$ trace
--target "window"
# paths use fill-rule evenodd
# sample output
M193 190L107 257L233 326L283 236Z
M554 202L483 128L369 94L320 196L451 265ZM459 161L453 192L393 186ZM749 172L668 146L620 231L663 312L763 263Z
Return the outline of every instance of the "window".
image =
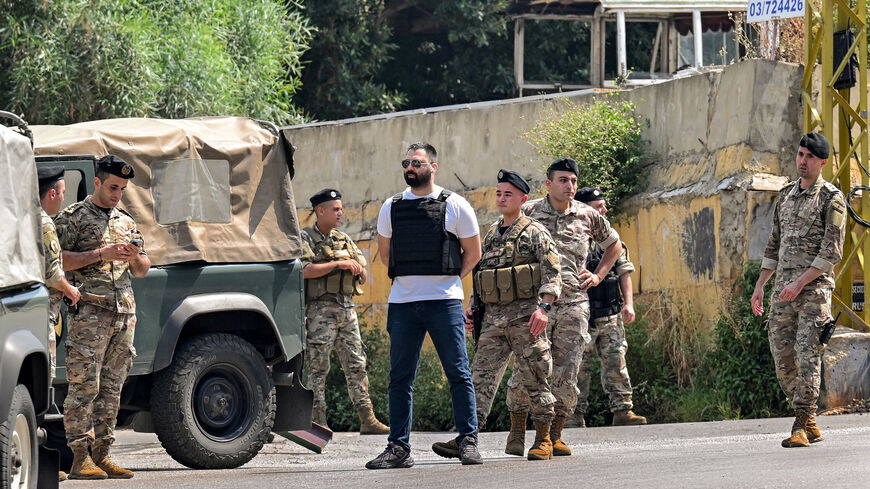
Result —
M230 223L232 218L231 209L230 165L227 160L180 159L154 162L151 166L152 174L151 188L157 222L162 225L188 221L214 223Z

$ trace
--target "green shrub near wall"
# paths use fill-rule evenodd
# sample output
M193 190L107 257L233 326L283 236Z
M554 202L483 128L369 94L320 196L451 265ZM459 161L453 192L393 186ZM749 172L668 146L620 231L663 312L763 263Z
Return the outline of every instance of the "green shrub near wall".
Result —
M712 347L705 351L692 371L688 383L679 383L666 346L650 333L654 326L642 306L638 306L638 319L625 327L628 346L627 363L634 390L633 399L635 412L644 415L653 423L711 421L715 420L783 416L790 414L786 399L776 380L764 319L753 316L748 303L760 270L757 262L747 266L723 315L718 320L711 339ZM454 427L449 387L434 349L424 347L414 389L414 410L413 431L450 431ZM386 423L388 419L387 390L389 383L389 337L383 329L362 327L362 334L367 353L371 395L377 416ZM327 384L328 424L336 431L358 431L359 421L348 397L344 374L334 354ZM595 359L586 418L587 426L609 425L612 418L607 397L601 386L599 365ZM512 372L508 366L483 431L507 431L511 420L505 404L506 383ZM473 357L473 344L468 340L469 355ZM765 297L765 310L770 307Z

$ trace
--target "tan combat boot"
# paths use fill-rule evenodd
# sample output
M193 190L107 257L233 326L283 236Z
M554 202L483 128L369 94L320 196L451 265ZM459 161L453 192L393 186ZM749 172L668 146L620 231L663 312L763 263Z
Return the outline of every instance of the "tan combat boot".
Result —
M534 444L530 449L527 456L528 460L548 460L552 458L553 454L553 445L550 438L550 422L534 422L536 432Z
M570 456L572 453L571 449L561 440L561 434L567 419L565 416L557 416L553 420L550 430L550 437L552 441L553 449L553 456Z
M574 415L567 420L565 426L567 428L587 428L585 421L584 413L579 411L575 411Z
M647 420L645 417L637 415L630 410L620 410L614 412L612 424L614 426L643 425L647 424Z
M74 456L71 469L68 477L69 479L98 480L107 479L108 474L95 465L89 454L87 445L81 447L77 447L73 449Z
M134 475L132 471L118 466L113 462L109 455L110 442L102 440L95 441L92 449L93 459L94 463L111 479L131 479Z
M805 447L809 446L806 430L806 424L809 418L809 413L803 410L797 410L795 420L792 427L791 437L783 440L781 445L786 448Z
M390 434L390 428L382 423L377 419L373 410L373 406L371 404L362 406L357 409L359 418L361 423L360 430L360 434Z
M505 450L506 454L521 456L525 455L525 435L526 423L528 412L510 412L511 422L511 426L509 435L507 439Z
M808 440L811 444L823 441L824 439L816 423L816 419L815 414L809 416L805 426L805 430Z
M67 480L68 477L65 471L59 471L58 477L58 481L61 482Z

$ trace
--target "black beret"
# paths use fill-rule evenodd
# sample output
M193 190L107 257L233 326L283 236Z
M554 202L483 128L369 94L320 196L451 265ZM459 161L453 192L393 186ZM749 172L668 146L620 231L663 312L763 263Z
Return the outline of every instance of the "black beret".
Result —
M572 172L576 175L579 175L579 170L577 164L573 159L565 157L561 157L563 158L558 158L551 163L547 170L548 175L552 171L568 171Z
M800 141L800 146L806 148L817 157L821 159L827 159L830 155L830 146L828 141L824 135L816 132L810 132L803 135Z
M519 173L509 170L502 169L498 172L497 179L499 183L509 183L525 194L528 194L530 190L530 185Z
M101 158L97 161L97 165L100 170L124 179L130 179L134 177L135 173L133 167L121 158L113 155L108 155Z
M39 184L42 186L48 185L56 181L64 179L64 167L60 166L43 167L42 166L37 169Z
M326 188L316 193L309 199L313 208L323 203L334 200L340 200L342 196L338 190L334 189Z
M581 202L589 204L588 203L596 201L605 200L605 195L600 189L593 187L583 187L578 190L575 195L574 199Z

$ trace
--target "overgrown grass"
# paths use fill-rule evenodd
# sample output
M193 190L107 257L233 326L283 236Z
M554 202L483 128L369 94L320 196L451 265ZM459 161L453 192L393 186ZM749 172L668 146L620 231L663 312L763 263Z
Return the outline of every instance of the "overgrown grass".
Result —
M699 318L693 314L690 306L664 297L645 306L638 306L638 319L625 327L628 344L627 363L634 389L634 411L647 417L652 423L705 421L782 416L789 414L786 399L777 382L764 320L752 315L749 303L760 265L753 263L746 267L726 308L712 330L701 328ZM448 431L454 427L448 385L435 352L430 348L423 351L414 390L414 431ZM373 328L362 328L369 362L370 391L378 417L387 422L387 393L389 370L389 340L385 331ZM334 355L327 385L328 422L337 431L358 431L359 422L348 398L343 371ZM612 418L607 397L600 384L600 372L597 360L593 369L586 420L588 426L608 425ZM506 383L512 373L508 368L497 395L484 431L506 431L510 425L509 414L505 405Z

